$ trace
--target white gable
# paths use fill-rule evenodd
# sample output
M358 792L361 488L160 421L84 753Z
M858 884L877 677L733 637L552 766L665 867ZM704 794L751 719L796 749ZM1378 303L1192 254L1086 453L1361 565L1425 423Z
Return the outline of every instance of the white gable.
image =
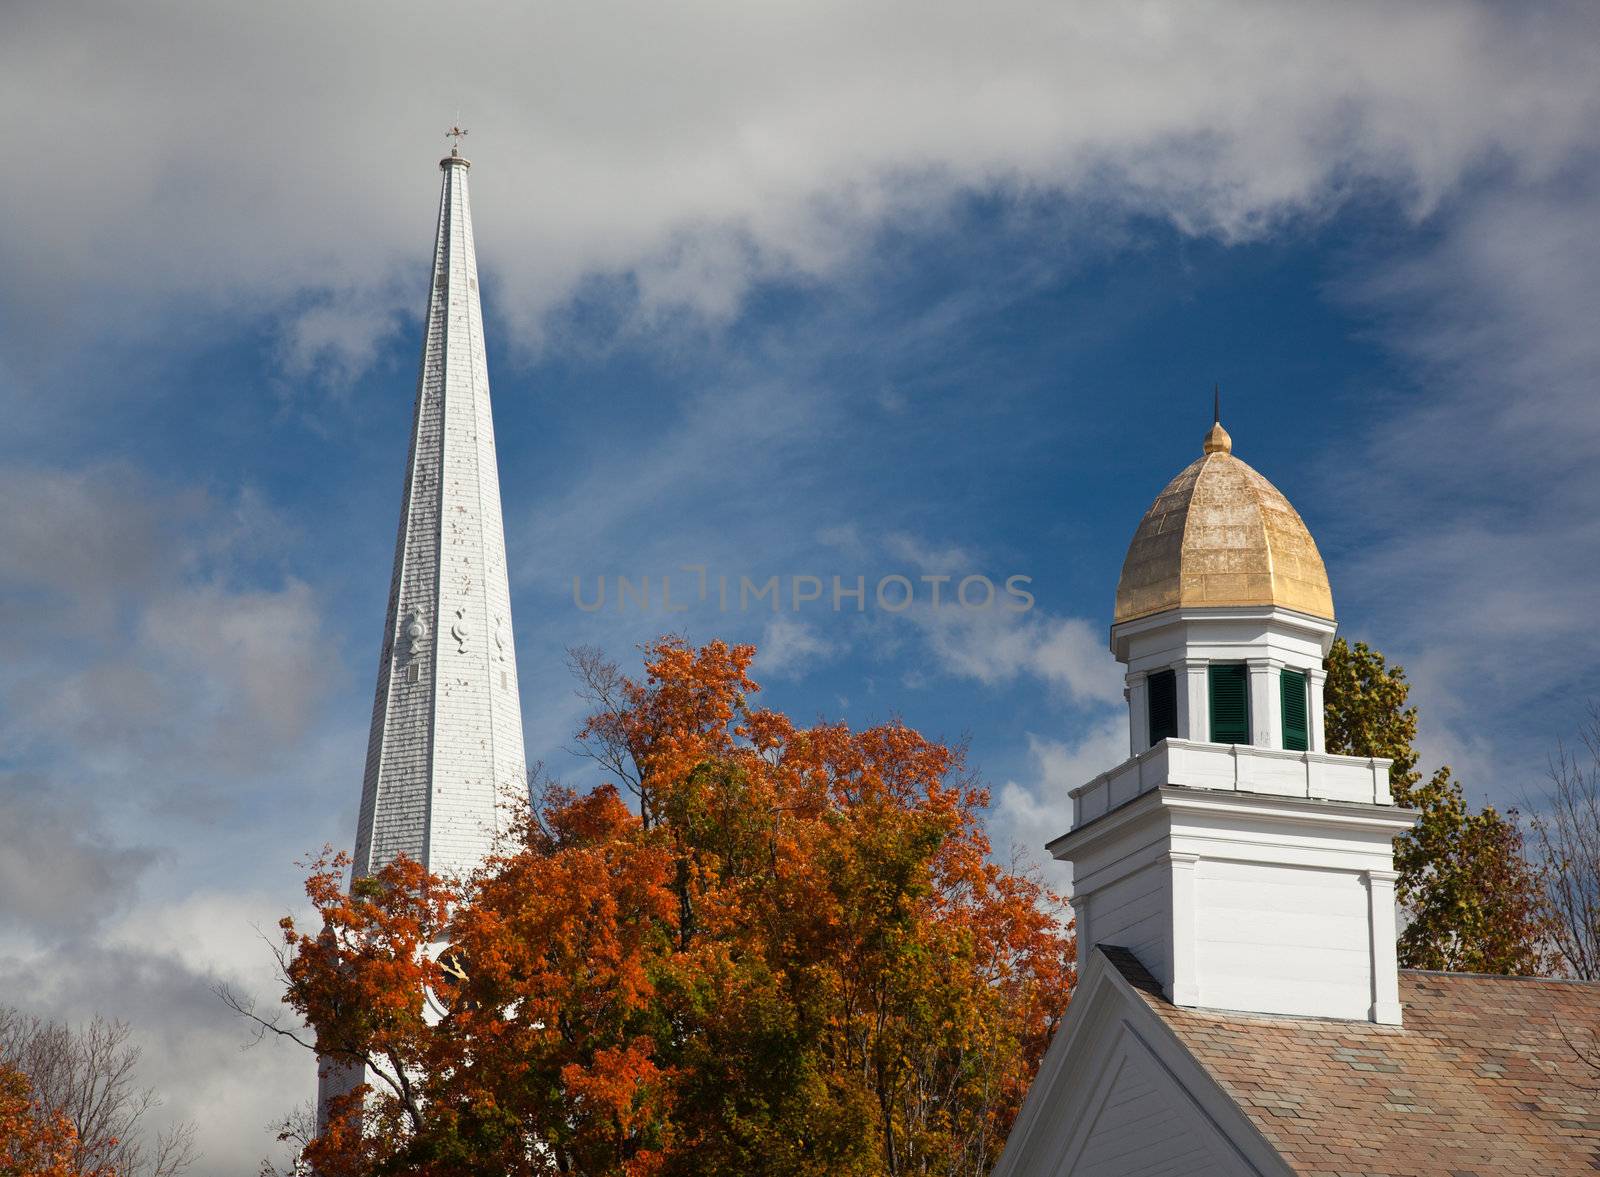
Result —
M1242 1114L1187 1053L1102 954L1094 953L1087 962L1068 1014L1044 1060L992 1177L1284 1177L1291 1171Z
M1148 1047L1125 1022L1119 1024L1110 1053L1108 1071L1086 1116L1081 1121L1056 1173L1078 1177L1232 1177L1260 1172L1242 1158L1182 1087L1167 1073Z

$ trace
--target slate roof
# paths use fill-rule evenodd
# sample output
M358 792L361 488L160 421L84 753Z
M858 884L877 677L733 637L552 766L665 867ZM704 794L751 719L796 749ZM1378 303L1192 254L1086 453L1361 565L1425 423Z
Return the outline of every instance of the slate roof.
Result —
M1600 1047L1600 984L1401 970L1404 1027L1178 1008L1165 1001L1155 980L1126 949L1101 947L1107 957L1297 1173L1327 1177L1595 1177L1600 1170L1600 1071L1582 1061L1577 1051Z

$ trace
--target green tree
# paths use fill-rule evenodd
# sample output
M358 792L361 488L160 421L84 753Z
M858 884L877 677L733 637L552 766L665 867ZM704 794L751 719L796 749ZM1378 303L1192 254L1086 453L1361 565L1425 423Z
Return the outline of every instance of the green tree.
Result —
M1419 811L1417 827L1395 840L1396 894L1405 918L1398 948L1403 967L1533 976L1547 971L1547 928L1540 873L1525 856L1523 835L1515 810L1502 814L1490 805L1474 812L1448 766L1442 766L1425 781L1418 768L1416 707L1408 704L1409 685L1401 665L1389 665L1383 655L1360 642L1351 645L1339 637L1326 660L1325 719L1329 753L1391 758L1390 784L1395 803Z

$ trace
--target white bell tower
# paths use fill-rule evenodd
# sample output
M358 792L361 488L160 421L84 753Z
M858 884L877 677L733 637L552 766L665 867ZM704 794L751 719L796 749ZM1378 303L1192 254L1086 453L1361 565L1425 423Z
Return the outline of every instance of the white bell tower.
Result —
M1130 759L1072 791L1073 827L1048 845L1055 858L1071 861L1080 958L1098 943L1131 949L1176 1005L1400 1024L1392 840L1415 820L1390 802L1387 760L1327 755L1323 729L1323 662L1336 630L1331 593L1320 553L1297 512L1267 480L1232 454L1231 438L1215 421L1201 457L1177 475L1158 497L1136 530L1119 582L1110 648L1126 667L1131 739Z

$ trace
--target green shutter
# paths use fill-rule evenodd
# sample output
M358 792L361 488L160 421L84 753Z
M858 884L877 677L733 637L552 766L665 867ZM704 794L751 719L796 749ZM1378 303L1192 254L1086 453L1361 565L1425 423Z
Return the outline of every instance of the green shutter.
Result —
M1177 707L1176 676L1174 670L1165 670L1150 674L1147 679L1148 701L1149 743L1152 747L1164 739L1177 736Z
M1303 672L1283 670L1280 677L1283 729L1283 747L1289 750L1306 751L1308 746L1307 701L1307 679Z
M1210 742L1226 744L1250 744L1247 666L1239 663L1213 664L1209 667L1210 705Z

